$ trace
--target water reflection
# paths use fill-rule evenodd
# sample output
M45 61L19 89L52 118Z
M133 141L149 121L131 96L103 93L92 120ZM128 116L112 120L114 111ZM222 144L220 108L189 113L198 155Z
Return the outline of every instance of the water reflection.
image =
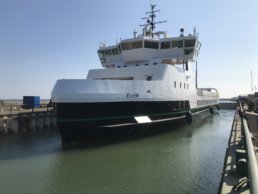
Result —
M16 191L24 191L24 193L131 193L216 193L220 180L227 143L233 119L234 111L221 111L220 113L216 113L212 116L207 115L202 119L195 119L195 122L190 126L186 125L172 129L153 130L138 134L131 134L127 136L100 139L69 146L63 147L58 133L56 129L6 136L0 138L0 170L2 175L0 177L0 187L7 193L16 193Z
M0 137L0 149L1 151L0 160L13 159L15 159L27 157L34 157L34 156L58 152L62 150L61 140L59 135L56 129L51 129L47 130L43 130L23 133L16 134L12 134L5 136Z

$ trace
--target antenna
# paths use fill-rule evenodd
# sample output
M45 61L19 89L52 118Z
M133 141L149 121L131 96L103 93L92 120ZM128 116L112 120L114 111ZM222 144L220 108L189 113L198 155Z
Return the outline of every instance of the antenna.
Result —
M193 31L193 35L196 36L196 27L194 27Z
M251 94L253 94L253 82L252 69L251 70Z
M198 88L198 63L196 59L196 88Z
M147 19L147 24L141 25L139 26L150 26L150 32L154 32L155 26L155 24L163 23L167 22L166 20L164 21L155 22L155 20L156 14L154 14L158 12L161 10L155 10L156 5L157 7L156 3L155 5L150 2L150 5L151 11L145 13L149 15L148 17L140 18L143 19Z

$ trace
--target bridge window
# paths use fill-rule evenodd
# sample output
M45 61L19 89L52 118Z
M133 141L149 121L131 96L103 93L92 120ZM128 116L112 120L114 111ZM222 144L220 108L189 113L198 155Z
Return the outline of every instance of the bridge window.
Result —
M110 49L108 50L104 50L105 55L108 56L112 56L112 50Z
M104 58L100 58L101 62L102 63L106 63L106 59Z
M159 47L159 43L158 42L150 41L146 41L145 39L144 44L144 48L158 49Z
M170 42L161 42L161 49L169 49L170 47Z
M194 50L192 49L184 49L184 54L186 55L193 54Z
M195 51L195 55L198 56L199 53L196 49Z
M114 55L118 55L119 53L119 52L118 48L116 48L112 49L113 56Z
M195 45L195 39L191 39L189 40L185 40L185 47L194 47Z
M183 40L180 40L176 41L172 41L172 48L182 48L183 46Z
M200 50L201 46L201 44L198 40L196 47L196 49Z
M121 42L122 50L129 50L133 49L142 48L142 41L138 41L134 42L122 43Z
M104 51L100 50L102 51L98 51L98 54L100 58L105 56L104 53Z

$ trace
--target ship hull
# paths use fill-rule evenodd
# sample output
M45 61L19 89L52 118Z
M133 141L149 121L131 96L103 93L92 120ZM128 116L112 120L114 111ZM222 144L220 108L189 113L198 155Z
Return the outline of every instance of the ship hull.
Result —
M57 126L62 138L62 142L65 143L86 139L90 139L105 136L122 135L157 127L158 126L177 126L183 124L190 124L192 121L192 116L201 112L209 110L210 107L215 105L211 105L196 109L190 109L189 101L159 101L141 102L119 102L85 103L56 103L55 106ZM138 118L141 118L139 122Z

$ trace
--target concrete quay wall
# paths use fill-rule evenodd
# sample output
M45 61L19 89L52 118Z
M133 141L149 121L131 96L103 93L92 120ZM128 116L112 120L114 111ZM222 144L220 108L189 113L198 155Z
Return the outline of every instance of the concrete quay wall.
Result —
M235 102L220 102L219 104L221 109L234 110L237 108L237 103Z
M55 126L56 124L54 114L52 110L47 111L27 112L12 114L0 115L0 135L4 135L6 134L22 132L38 130L43 129L48 129Z
M253 146L252 151L254 151L256 158L256 162L257 164L258 154L258 114L251 112L247 110L243 111L240 115L239 106L236 110L231 132L225 157L223 173L222 174L221 183L219 188L218 193L224 194L229 193L240 193L242 194L257 193L252 190L254 185L257 186L257 184L253 183L255 179L250 178L257 174L257 168L255 174L254 171L256 170L251 169L249 161L251 160L248 154L247 141L245 136L247 136L243 128L244 128L243 124L241 120L241 114L246 119L247 123L247 127L248 133L250 137L250 141Z

